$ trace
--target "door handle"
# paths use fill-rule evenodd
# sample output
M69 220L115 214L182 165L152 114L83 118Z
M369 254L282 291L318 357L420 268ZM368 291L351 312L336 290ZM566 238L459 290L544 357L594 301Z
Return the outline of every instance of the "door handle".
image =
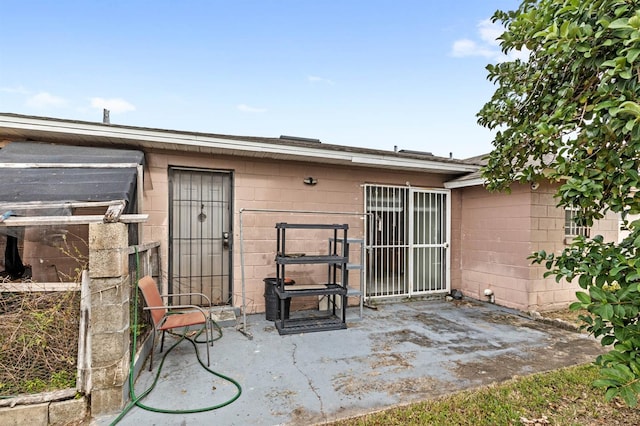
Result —
M222 235L222 239L223 248L229 248L230 244L229 237L229 232L223 232Z

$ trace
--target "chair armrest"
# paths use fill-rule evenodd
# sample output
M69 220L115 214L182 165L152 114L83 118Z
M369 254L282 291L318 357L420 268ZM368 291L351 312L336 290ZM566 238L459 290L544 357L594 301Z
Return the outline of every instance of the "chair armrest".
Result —
M164 298L166 298L176 296L190 296L197 295L202 297L207 300L210 309L212 307L210 298L206 295L202 293L196 292L189 292L187 293L174 293L162 295L159 297Z
M173 305L171 306L165 306L147 307L143 307L143 310L151 310L164 309L168 311L168 314L177 314L177 312L172 312L171 313L170 308L176 308L180 309L185 308L189 308L197 310L201 312L205 318L206 319L208 315L206 311L201 307L196 305Z

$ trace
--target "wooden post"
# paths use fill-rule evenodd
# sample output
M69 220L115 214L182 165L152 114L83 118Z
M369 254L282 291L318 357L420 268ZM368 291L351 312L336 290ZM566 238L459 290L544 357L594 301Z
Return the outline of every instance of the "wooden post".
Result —
M82 277L80 295L80 309L79 332L78 346L77 373L76 387L78 392L89 394L91 389L91 337L89 328L90 324L91 308L90 280L88 271L82 271Z

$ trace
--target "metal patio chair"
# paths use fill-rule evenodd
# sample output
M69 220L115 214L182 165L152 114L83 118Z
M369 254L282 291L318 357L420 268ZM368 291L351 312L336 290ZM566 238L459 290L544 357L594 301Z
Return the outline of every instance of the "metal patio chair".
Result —
M205 295L201 293L176 293L164 295L160 295L157 284L153 278L149 276L145 276L139 280L138 285L143 295L147 306L143 310L149 310L151 314L153 325L153 338L149 369L152 370L153 354L155 347L156 331L162 331L160 352L163 352L164 336L166 331L178 328L183 328L196 325L203 325L206 337L207 359L207 365L210 366L209 341L213 346L213 331L210 327L209 320L210 320L211 304L210 299ZM186 296L189 295L197 295L202 297L209 302L209 310L206 310L199 306L193 305L176 305L166 306L162 299L175 296Z

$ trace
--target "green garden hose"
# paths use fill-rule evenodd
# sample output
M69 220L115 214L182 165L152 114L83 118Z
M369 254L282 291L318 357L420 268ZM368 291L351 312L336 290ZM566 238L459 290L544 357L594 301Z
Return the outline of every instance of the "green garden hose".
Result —
M206 339L203 341L197 341L198 336L202 333L202 328L193 338L189 338L184 334L180 335L180 339L169 348L163 356L160 363L152 385L140 395L136 396L134 386L134 367L137 339L137 333L133 332L133 347L131 357L129 379L130 396L131 400L116 419L110 425L116 425L135 405L148 411L170 414L185 414L205 412L221 408L230 404L239 398L242 392L240 384L235 380L229 377L214 371L204 364L200 357L199 352L197 347L197 343L203 343L207 344L211 343ZM211 406L199 408L180 410L173 410L151 407L142 404L141 400L147 396L155 388L165 360L169 352L185 339L191 342L195 350L197 359L199 363L206 371L231 383L236 387L237 391L235 395L230 399L222 403ZM134 320L133 329L137 331L138 313L138 288L137 288L139 277L139 255L136 247L136 288L134 294ZM214 341L222 338L222 331L218 324L211 320L212 323L218 331L219 335Z

